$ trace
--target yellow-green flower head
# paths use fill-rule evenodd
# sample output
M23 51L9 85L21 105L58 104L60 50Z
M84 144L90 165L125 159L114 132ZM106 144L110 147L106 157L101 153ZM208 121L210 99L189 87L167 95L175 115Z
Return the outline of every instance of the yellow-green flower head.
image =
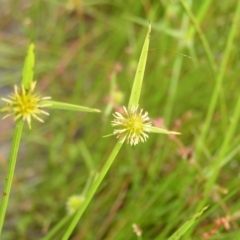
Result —
M144 142L146 141L148 137L147 132L150 132L150 128L152 124L149 120L150 120L148 116L148 112L143 112L142 108L139 112L138 107L138 106L131 108L127 110L125 106L124 108L123 106L124 112L123 114L116 112L112 115L116 118L112 121L112 126L116 127L118 128L114 130L113 134L117 136L117 138L119 138L121 143L122 143L126 140L130 145L136 145L140 142Z
M81 195L74 195L70 197L69 196L68 202L67 200L66 206L68 214L73 214L80 206L84 201L86 199Z
M1 99L7 103L7 107L2 108L2 112L7 112L7 115L4 116L3 119L8 117L11 116L15 116L14 120L22 119L23 121L27 121L29 128L31 128L31 119L33 118L41 122L43 122L43 120L37 115L42 114L49 115L49 114L41 109L50 105L42 103L43 100L46 100L52 98L50 97L42 97L39 95L33 92L36 84L36 82L32 82L29 90L26 90L22 85L20 89L15 85L14 88L14 93L13 93L7 98L3 98Z

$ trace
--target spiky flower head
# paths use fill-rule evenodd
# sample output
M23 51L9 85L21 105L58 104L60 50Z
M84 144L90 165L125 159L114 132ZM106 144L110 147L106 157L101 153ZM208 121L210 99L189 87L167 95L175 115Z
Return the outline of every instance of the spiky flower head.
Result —
M66 205L67 210L68 214L73 214L80 206L84 201L86 199L81 195L74 195L70 197L69 197L67 202Z
M150 128L152 124L149 120L150 120L148 116L148 112L144 112L143 109L139 110L137 105L128 109L125 108L127 107L123 107L124 113L123 111L123 114L116 112L112 115L116 118L112 121L112 126L117 127L114 130L113 134L117 136L117 138L119 138L121 143L122 143L126 140L130 145L136 145L140 142L144 142L146 141L148 137L147 133L150 132Z
M33 118L41 122L43 122L43 120L37 115L42 114L49 115L48 113L41 109L50 105L42 103L43 100L46 100L52 98L50 97L42 97L34 92L34 87L35 89L36 82L32 82L29 90L26 90L23 85L19 89L15 84L14 89L14 93L13 93L7 98L2 98L2 100L6 102L7 104L8 105L1 109L2 112L6 112L8 114L3 117L3 119L8 117L10 116L14 116L14 120L22 119L23 121L27 121L29 128L31 128L31 119Z

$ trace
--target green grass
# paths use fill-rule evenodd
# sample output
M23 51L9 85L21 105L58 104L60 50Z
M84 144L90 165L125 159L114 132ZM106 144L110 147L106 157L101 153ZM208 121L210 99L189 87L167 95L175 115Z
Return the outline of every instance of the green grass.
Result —
M239 239L239 147L238 107L239 91L239 44L240 36L238 30L230 36L234 28L239 29L239 21L233 22L234 17L239 1L234 0L224 1L210 0L194 1L182 1L188 4L191 14L182 6L181 1L109 1L83 1L78 11L70 12L66 9L66 1L47 0L26 2L9 0L2 3L0 29L0 72L1 76L0 88L11 86L20 79L25 55L30 42L34 42L36 54L34 79L38 81L37 88L43 96L52 96L53 101L61 101L99 109L104 112L107 107L106 99L110 94L110 76L116 63L121 63L122 71L116 74L116 86L124 95L123 105L127 106L139 58L149 22L152 26L149 50L140 100L140 106L149 112L151 119L164 119L165 126L170 130L182 132L182 135L172 138L165 135L150 134L149 140L134 147L124 144L113 165L74 231L71 239L102 240L138 239L132 229L132 224L136 223L142 230L142 240L156 239L165 240L205 206L210 206L185 235L182 239L202 239L202 235L214 229L214 221L219 218L228 217L231 228L228 232L222 225L210 239ZM81 194L92 174L100 171L117 141L115 137L101 138L112 132L111 121L112 115L82 113L50 109L50 116L45 118L45 124L34 122L30 131L25 125L11 195L4 226L2 240L22 239L41 239L59 222L66 216L65 204L70 195ZM9 129L1 133L0 164L0 188L2 189L7 169L8 143L13 137L13 128L10 118L0 122L0 129ZM68 225L66 223L53 239L60 240Z

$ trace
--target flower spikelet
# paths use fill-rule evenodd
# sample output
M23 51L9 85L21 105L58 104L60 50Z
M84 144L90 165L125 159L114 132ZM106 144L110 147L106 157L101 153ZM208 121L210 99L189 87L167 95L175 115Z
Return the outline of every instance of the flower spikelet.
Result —
M136 106L129 109L126 109L126 107L123 107L124 113L122 114L118 112L116 112L112 115L116 118L112 121L112 126L116 127L118 128L114 130L113 134L117 136L117 138L119 138L121 143L122 143L126 140L130 145L136 145L140 142L144 142L146 141L148 137L147 133L151 131L149 127L153 124L148 120L150 120L148 116L148 112L144 112L142 108L139 112L138 107L139 106Z
M50 115L45 111L41 109L50 105L42 103L43 100L46 100L52 98L50 97L42 97L39 95L33 92L36 84L36 82L32 82L31 86L29 90L26 90L22 85L20 89L15 84L14 89L14 93L13 93L7 98L3 98L1 99L7 103L7 105L3 108L1 110L2 112L6 112L7 113L3 118L3 119L8 117L10 116L14 116L14 120L22 119L23 121L27 121L29 128L31 128L31 119L33 118L41 122L43 122L43 120L37 115L41 114Z
M81 195L74 195L70 197L69 197L67 202L66 205L67 210L68 214L73 214L80 206L84 201L86 199Z

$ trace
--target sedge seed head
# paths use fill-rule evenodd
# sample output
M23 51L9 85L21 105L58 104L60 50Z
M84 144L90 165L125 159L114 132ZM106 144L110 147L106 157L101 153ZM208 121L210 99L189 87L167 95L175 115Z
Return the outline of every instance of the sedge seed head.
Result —
M41 109L50 105L48 104L43 104L42 101L45 100L52 98L50 97L42 97L34 92L34 87L35 89L36 82L32 82L31 86L29 90L26 90L22 85L20 89L15 84L14 88L14 92L7 98L2 98L3 101L7 103L7 104L3 109L2 107L2 112L6 112L7 113L3 118L3 119L8 117L10 116L14 116L14 120L22 119L23 121L27 121L29 128L31 128L31 119L33 118L41 122L43 122L43 121L38 115L42 114L46 115L50 115L45 111Z
M127 107L123 107L124 113L122 114L116 111L113 115L115 119L112 122L112 126L116 128L113 133L115 134L122 144L125 140L131 145L136 145L140 142L144 142L146 141L148 137L147 133L150 132L150 128L149 128L152 124L148 116L148 113L143 111L143 109L142 108L139 112L138 107L138 106L127 109L125 108Z
M72 214L75 213L75 212L80 206L84 201L86 199L81 195L74 195L70 197L69 196L67 203L66 202L66 207L68 214Z

